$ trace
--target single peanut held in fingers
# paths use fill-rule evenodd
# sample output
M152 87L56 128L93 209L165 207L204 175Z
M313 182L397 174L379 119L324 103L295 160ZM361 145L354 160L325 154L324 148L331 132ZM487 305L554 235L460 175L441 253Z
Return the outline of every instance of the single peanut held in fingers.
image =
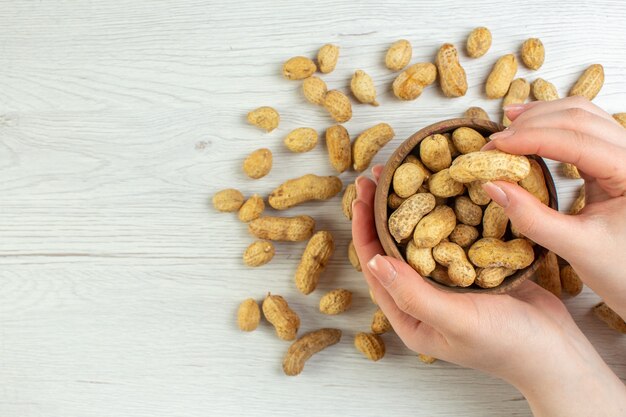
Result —
M265 208L265 204L262 197L257 194L254 194L241 206L238 212L238 216L241 221L246 223L250 221L254 220L260 217Z
M515 239L505 242L495 238L482 238L473 244L470 248L468 252L469 259L475 266L484 268L493 267L504 267L517 270L525 268L533 262L534 258L534 252L531 244L525 239Z
M264 130L267 132L271 132L273 130L277 128L280 122L280 116L278 112L271 107L267 106L263 106L258 108L251 111L247 114L247 121L251 124Z
M408 65L412 57L412 47L409 41L402 39L393 43L388 50L385 57L385 64L387 68L394 71L398 71L402 69Z
M588 67L579 78L569 92L569 96L581 96L586 98L591 101L596 97L603 85L604 81L604 70L602 65L599 64L595 64Z
M560 298L562 290L561 285L558 261L556 254L551 251L548 251L540 263L537 272L537 284L539 285L556 296Z
M311 76L317 69L315 63L310 59L306 57L300 56L295 57L291 58L284 63L282 69L282 73L284 77L290 80L302 80Z
M350 308L352 304L352 294L350 291L343 289L335 289L325 294L320 300L319 305L319 309L323 314L334 315L344 312Z
M560 268L560 276L561 286L563 290L572 296L578 295L582 291L583 287L582 281L571 265L566 265Z
M380 308L378 308L373 316L371 325L371 329L374 334L383 334L393 330L393 329L389 321Z
M510 105L517 104L521 104L525 102L528 97L530 93L530 85L524 78L519 78L514 80L511 84L508 92L503 100L502 106L503 108ZM502 123L504 126L508 126L511 124L511 120L504 113Z
M464 114L464 117L468 118L472 118L485 120L490 121L490 119L486 111L480 107L479 107L474 106L467 109Z
M352 204L356 199L357 196L356 191L356 186L354 183L350 183L346 188L343 195L342 200L342 209L343 213L348 220L352 220Z
M327 264L335 249L334 240L330 232L325 231L321 231L312 236L304 251L300 262L296 271L295 278L296 286L303 294L307 295L314 291L318 283L320 276L325 269Z
M450 241L457 244L465 249L468 248L478 239L479 235L478 229L476 227L461 223L456 225L452 232L449 236Z
M352 116L352 107L349 98L341 92L337 90L330 90L325 94L322 104L334 120L339 123L344 123L350 120Z
M338 343L341 337L341 330L337 329L325 328L305 334L292 344L288 350L283 362L283 370L286 375L293 376L300 374L302 371L306 362L309 358L327 347Z
M446 43L439 50L436 57L436 64L439 75L439 80L442 91L446 97L457 97L464 96L467 90L467 81L465 71L459 62L457 50L452 44Z
M463 184L453 179L450 175L449 169L446 168L430 176L428 180L428 189L435 197L446 198L456 196L462 194L465 188Z
M541 78L537 78L537 79L533 81L531 85L532 93L535 98L540 101L550 101L557 100L560 98L557 90L555 86L551 83Z
M246 266L252 267L256 267L264 265L271 261L275 254L275 250L274 246L271 242L263 240L258 240L249 245L243 255L243 261Z
M254 151L243 161L243 172L249 177L253 179L258 179L264 177L271 171L273 163L273 157L271 151L265 147Z
M462 183L466 183L474 181L489 181L502 180L512 182L517 182L527 177L530 173L530 164L528 159L524 156L509 154L496 150L474 152L464 155L462 155L455 159L450 167L450 176L455 180Z
M579 172L576 166L570 163L562 163L561 166L563 175L568 178L573 179L580 179L581 177Z
M379 104L376 100L376 90L372 78L368 74L361 70L357 70L354 74L351 80L351 90L355 98L360 102L366 104L370 104L377 107Z
M303 93L306 99L310 102L317 105L322 105L325 96L328 90L325 82L317 76L312 76L305 79L302 85Z
M585 191L585 187L586 186L582 185L579 190L579 194L578 195L572 204L569 211L570 214L575 215L579 213L585 207L586 201Z
M456 222L456 217L453 210L449 206L442 205L434 208L432 212L423 217L416 226L413 236L413 242L417 248L431 248L440 243L442 239L447 238L454 229Z
M434 82L437 76L437 68L431 63L418 63L411 66L397 76L392 85L392 89L395 96L401 100L414 100L420 96L424 88Z
M285 138L284 142L287 148L292 152L299 153L307 152L313 149L317 145L318 139L318 135L315 129L304 127L293 129Z
M335 196L341 191L343 185L340 179L335 176L327 176L323 177L312 174L308 174L301 177L289 180L285 182L278 187L270 194L268 199L270 206L277 210L284 210L308 201L319 200L326 200Z
M391 126L386 123L380 123L362 132L355 140L352 147L353 163L353 169L359 172L365 170L370 164L372 160L382 147L388 143L394 136L394 132Z
M362 271L362 267L361 267L359 258L355 248L353 240L351 240L348 247L348 257L349 261L354 268L358 271Z
M266 216L253 220L247 224L250 233L258 238L276 241L302 241L308 239L313 235L313 231L315 227L315 220L309 216L304 215L293 217L280 217Z
M420 144L420 157L423 164L432 172L437 172L449 167L450 167L452 160L450 149L446 137L440 134L434 134L423 139Z
M406 250L406 257L407 263L423 277L429 276L436 267L436 262L432 255L432 248L420 248L416 247L413 241L409 241Z
M456 286L463 287L471 286L476 278L476 272L473 266L468 260L464 251L460 246L452 242L441 242L432 249L433 256L436 261L443 266L448 267L448 275L450 279Z
M367 358L373 361L377 361L383 358L385 353L385 346L384 342L380 336L376 334L372 333L367 333L361 332L356 335L354 343L356 348Z
M496 287L502 283L505 278L515 273L516 270L502 267L490 267L488 268L480 268L476 270L477 274L475 282L479 287L484 288L492 288Z
M276 295L271 295L269 292L262 305L262 310L266 320L274 326L276 333L281 340L295 340L300 324L300 318L289 306L287 302L282 296Z
M536 38L529 38L522 44L521 53L522 60L529 69L536 70L540 68L543 65L545 57L545 48L543 44L540 39Z
M489 99L503 98L508 91L511 83L513 80L517 71L517 60L513 54L509 54L501 57L495 64L486 82L486 94Z
M322 46L318 52L317 60L319 67L320 73L328 73L332 72L335 68L338 61L339 53L339 47L331 44L327 44Z
M325 135L329 158L331 164L336 171L340 173L346 171L352 165L352 154L349 134L345 127L338 125L333 125L327 129Z
M260 321L260 310L258 305L256 301L252 298L248 298L241 303L238 309L237 317L238 327L243 331L249 332L254 330L257 328Z
M485 210L483 218L483 237L488 238L496 238L501 239L505 234L509 219L504 212L504 209L494 201L491 201Z
M222 212L231 212L238 211L244 202L244 196L239 190L230 188L232 189L225 189L218 192L213 196L212 201L214 208Z
M411 237L416 226L421 219L435 208L435 197L429 193L419 193L413 195L405 200L390 216L388 222L389 229L391 234L397 242L401 242Z
M626 333L626 322L613 310L604 302L602 302L593 307L593 314L609 326L608 327L621 333Z
M409 197L416 193L424 181L424 175L422 170L417 165L410 163L403 163L398 167L394 173L392 182L394 191L397 195L403 198Z
M476 27L469 35L466 43L466 47L468 55L473 58L478 58L486 54L490 48L492 43L492 37L491 33L488 28L484 27Z

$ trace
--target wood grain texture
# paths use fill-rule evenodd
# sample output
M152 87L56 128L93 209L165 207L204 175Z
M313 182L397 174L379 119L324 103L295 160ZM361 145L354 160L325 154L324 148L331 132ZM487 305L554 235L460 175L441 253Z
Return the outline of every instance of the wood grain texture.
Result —
M336 253L316 292L305 298L296 291L292 278L304 243L277 244L275 260L261 269L244 269L240 256L252 239L234 215L215 213L208 200L217 189L232 187L265 195L285 179L307 173L333 174L323 145L302 156L289 153L282 144L283 136L294 127L309 126L321 132L332 123L324 110L307 103L298 83L280 78L281 62L294 55L314 55L325 42L341 45L338 69L324 77L330 87L347 91L353 70L362 69L372 76L378 89L380 108L354 104L354 117L346 126L352 135L382 120L391 124L397 136L374 160L383 163L397 145L417 130L433 122L462 115L467 107L479 105L498 121L500 101L487 101L482 94L484 78L499 55L514 51L530 36L540 37L546 48L546 63L536 74L521 68L519 76L546 78L564 95L586 65L598 62L605 66L606 83L595 102L611 113L625 111L626 80L623 47L626 4L618 1L581 2L533 1L502 6L497 1L457 2L343 2L323 0L316 2L191 1L23 2L7 0L0 11L0 415L8 417L168 416L303 415L530 416L527 404L515 389L494 378L447 363L423 364L393 335L383 335L389 350L382 362L370 363L352 347L353 334L368 328L373 311L363 279L346 261L351 228L341 213L339 198L290 210L315 216L319 229L335 230ZM489 54L475 61L460 53L468 78L468 96L448 100L433 86L414 102L397 102L388 88L395 75L383 66L387 45L402 37L414 44L413 62L430 61L443 41L461 46L473 26L487 25L495 37ZM312 358L299 378L284 377L280 361L289 344L277 339L266 322L249 335L237 330L235 312L240 301L248 297L262 298L268 290L284 295L303 318L302 332L325 326L344 329L343 341ZM625 339L602 325L589 312L599 298L586 289L579 297L565 302L579 324L618 376L626 378ZM354 308L344 315L328 317L315 313L320 295L337 285L354 291ZM274 169L267 177L253 182L242 173L241 164L248 152L264 146L274 151ZM280 128L267 135L245 123L246 112L260 105L274 105L283 117ZM580 182L565 179L554 171L561 207L567 208ZM344 183L354 180L354 173L344 173Z

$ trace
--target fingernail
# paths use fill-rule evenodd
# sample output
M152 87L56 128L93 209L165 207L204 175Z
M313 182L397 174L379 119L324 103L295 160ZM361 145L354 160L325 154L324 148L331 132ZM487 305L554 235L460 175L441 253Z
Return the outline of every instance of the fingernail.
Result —
M497 132L489 136L491 140L508 138L515 134L515 130L508 128L502 131L498 132Z
M493 141L489 141L479 150L482 151L486 151L496 149L495 143Z
M508 207L509 202L508 197L501 187L489 181L482 184L483 188L492 199L494 201L499 205L504 208Z
M509 112L509 111L513 112L517 112L525 109L526 104L511 104L503 107L503 109L505 112Z
M358 188L359 187L361 182L365 180L365 177L361 176L358 176L355 180L355 184Z
M391 263L384 258L384 257L380 255L375 255L367 264L369 269L372 273L379 281L385 288L391 285L397 276L397 272Z

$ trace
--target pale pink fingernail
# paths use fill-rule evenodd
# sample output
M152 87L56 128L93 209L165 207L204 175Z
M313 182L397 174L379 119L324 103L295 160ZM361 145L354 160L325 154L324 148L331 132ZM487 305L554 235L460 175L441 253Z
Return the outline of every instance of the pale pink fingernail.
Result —
M397 272L391 263L382 256L380 255L375 255L367 264L368 268L384 287L387 287L391 285L397 276Z
M509 205L509 201L508 197L501 187L489 181L482 184L483 188L492 199L494 201L499 205L504 208L505 208Z
M515 134L515 130L509 128L505 129L505 130L491 134L489 137L491 140L508 138L514 135Z
M495 143L493 141L489 141L479 150L482 151L486 151L496 149Z
M524 110L526 106L526 104L511 104L503 107L503 110L506 112L518 112Z

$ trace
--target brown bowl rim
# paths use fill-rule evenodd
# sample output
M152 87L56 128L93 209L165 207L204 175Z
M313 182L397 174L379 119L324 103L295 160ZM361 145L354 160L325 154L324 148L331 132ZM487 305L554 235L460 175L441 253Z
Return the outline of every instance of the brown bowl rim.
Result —
M394 171L419 144L425 138L433 134L449 132L459 127L470 127L488 135L506 129L502 124L482 119L470 118L455 118L438 122L425 127L413 134L398 146L386 162L379 179L375 195L374 208L376 229L383 248L387 255L406 262L388 229L388 210L387 201ZM502 294L510 291L517 287L524 281L533 275L548 250L540 245L534 244L535 259L531 265L524 269L518 271L506 279L503 283L496 287L487 289L474 286L466 287L449 287L435 281L428 277L423 278L437 288L450 292L490 294ZM558 202L555 184L552 176L544 160L536 155L527 155L538 162L543 172L549 195L549 206L558 211Z

